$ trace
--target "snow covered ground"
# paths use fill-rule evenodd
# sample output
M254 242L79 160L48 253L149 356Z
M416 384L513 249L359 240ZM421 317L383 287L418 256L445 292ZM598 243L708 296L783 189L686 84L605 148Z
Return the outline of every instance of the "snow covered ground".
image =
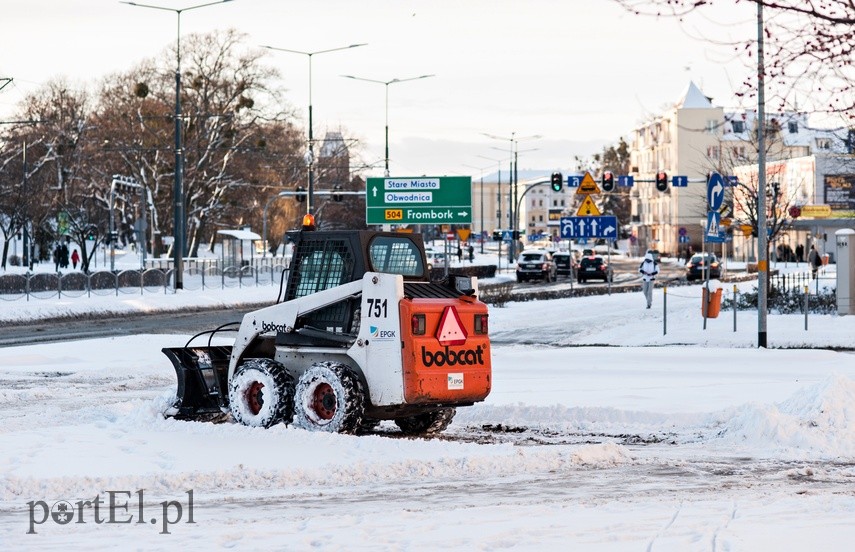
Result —
M183 346L188 336L148 335L0 349L0 550L144 548L148 549L493 550L850 550L855 530L855 355L830 349L855 347L855 317L810 315L807 330L803 315L769 315L767 349L757 349L757 314L739 311L735 332L732 311L702 323L699 285L668 289L666 311L660 288L649 311L639 293L510 304L490 311L490 331L493 342L494 390L484 403L461 410L442 438L401 439L390 424L367 436L315 434L280 425L268 430L163 419L173 392L174 375L161 347ZM272 300L277 290L266 287L156 295L2 303L0 320L36 319L92 311L130 312ZM93 507L77 507L78 501L102 501L98 524ZM106 504L112 496L113 524Z

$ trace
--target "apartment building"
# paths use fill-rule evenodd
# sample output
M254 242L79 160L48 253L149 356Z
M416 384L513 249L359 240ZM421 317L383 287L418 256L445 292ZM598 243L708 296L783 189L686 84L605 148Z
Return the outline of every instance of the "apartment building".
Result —
M652 180L657 172L667 172L670 187L664 192L658 192L652 182L637 183L632 193L632 227L639 249L656 248L667 254L680 254L690 245L695 250L701 250L706 217L705 180L710 171L739 176L740 182L757 181L757 115L755 111L726 112L712 103L691 81L674 106L634 130L630 141L631 173L638 180ZM855 136L831 130L811 128L806 113L766 113L765 120L766 158L771 171L782 172L781 166L790 166L791 184L790 189L779 188L779 193L793 193L793 205L808 205L825 202L826 191L821 188L826 172L817 173L817 168L832 167L835 174L855 173L849 169ZM742 256L753 253L748 250L750 239L736 237L733 247L742 249ZM690 181L687 187L675 188L670 185L671 176L687 176ZM805 232L791 236L794 243L807 241L809 237ZM785 165L775 162L788 160Z

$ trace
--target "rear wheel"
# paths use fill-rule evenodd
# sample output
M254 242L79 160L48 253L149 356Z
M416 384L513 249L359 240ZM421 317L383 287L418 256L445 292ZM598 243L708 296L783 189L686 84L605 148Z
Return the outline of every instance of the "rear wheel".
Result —
M423 435L436 434L445 430L450 424L456 412L455 408L443 408L434 411L405 418L396 419L395 424L401 429L403 433L410 435Z
M360 428L364 412L365 396L360 379L351 368L343 364L331 362L321 362L313 365L301 375L297 383L295 393L295 424L299 427L313 431L323 431L335 433L356 433Z
M238 368L229 382L229 402L232 415L237 422L247 426L267 428L282 421L290 422L294 411L293 395L294 389L294 380L282 364L270 359L261 358L245 360Z

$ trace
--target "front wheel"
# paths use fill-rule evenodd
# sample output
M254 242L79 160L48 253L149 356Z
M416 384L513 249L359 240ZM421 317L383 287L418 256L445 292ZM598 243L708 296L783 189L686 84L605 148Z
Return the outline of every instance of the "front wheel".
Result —
M405 418L396 419L395 424L401 429L403 433L410 435L427 435L440 433L446 429L450 424L456 412L455 408L442 408L437 410Z
M365 405L365 395L362 384L358 376L350 367L343 364L331 362L315 363L301 375L296 385L295 396L295 424L303 429L336 433L355 433L360 429Z
M238 367L229 384L229 402L232 415L236 422L247 426L268 428L281 421L289 422L294 412L293 394L294 388L294 379L286 370L282 364L271 359L257 358L247 360Z

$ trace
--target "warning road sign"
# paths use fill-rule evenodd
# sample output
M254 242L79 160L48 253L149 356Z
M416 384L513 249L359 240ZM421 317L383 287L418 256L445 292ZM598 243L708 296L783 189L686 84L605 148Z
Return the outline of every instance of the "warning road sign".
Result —
M577 211L577 216L600 216L601 213L590 197L591 196L586 196L584 200L581 205Z
M576 192L577 195L600 194L601 191L596 182L590 174L589 172L586 172Z

